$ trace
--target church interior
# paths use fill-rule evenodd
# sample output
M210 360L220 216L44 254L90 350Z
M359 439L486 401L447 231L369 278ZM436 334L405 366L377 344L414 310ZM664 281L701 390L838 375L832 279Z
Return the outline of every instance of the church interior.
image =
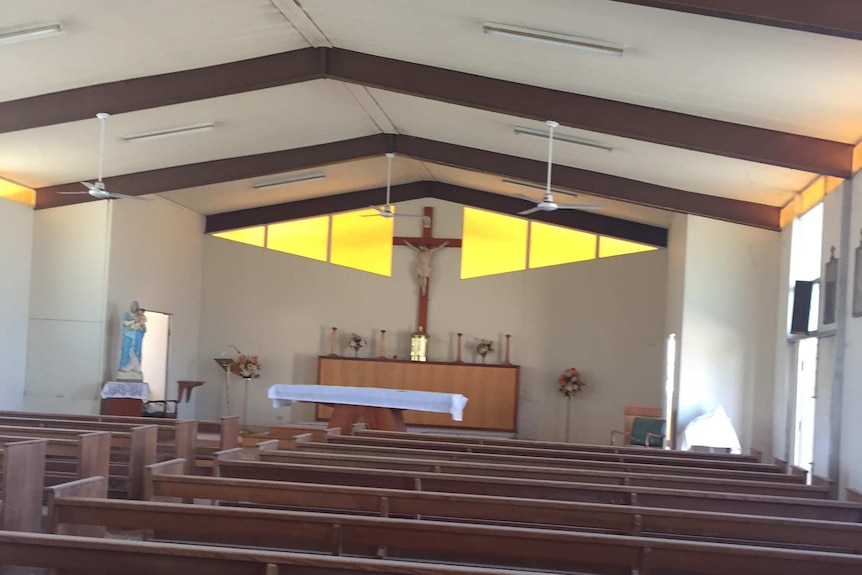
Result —
M0 6L0 476L0 573L119 572L460 575L539 573L862 573L862 419L862 104L862 7L846 0L821 0L816 14L804 0L729 2L641 0L150 0L8 0Z

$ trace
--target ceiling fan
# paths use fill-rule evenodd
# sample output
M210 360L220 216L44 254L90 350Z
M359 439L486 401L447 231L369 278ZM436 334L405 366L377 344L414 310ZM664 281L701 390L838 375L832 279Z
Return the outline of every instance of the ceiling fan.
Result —
M391 168L392 160L396 154L390 152L385 154L387 162L386 204L382 206L370 206L378 212L377 214L369 214L365 217L374 217L378 216L386 218L403 217L424 218L424 215L412 214L396 214L390 200L391 176Z
M105 187L103 180L103 164L104 146L106 122L110 115L106 113L99 113L95 116L100 120L100 139L99 152L98 175L98 179L95 183L81 182L87 189L87 191L78 191L68 192L62 191L57 193L68 195L88 194L97 199L130 199L150 202L151 198L128 195L114 192L108 192Z
M532 198L528 196L519 194L514 197L536 203L536 207L520 212L519 215L527 215L542 211L547 212L555 211L559 209L578 210L600 210L603 206L595 205L571 204L560 204L555 202L551 190L552 157L554 129L558 127L559 123L553 120L549 120L545 122L549 129L549 144L547 174L547 178L544 195L541 201L537 202ZM578 195L572 192L567 195Z

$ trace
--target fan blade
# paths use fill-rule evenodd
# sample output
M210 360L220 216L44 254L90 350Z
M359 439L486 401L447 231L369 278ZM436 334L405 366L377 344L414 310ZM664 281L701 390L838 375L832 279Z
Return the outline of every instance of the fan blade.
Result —
M527 215L541 211L541 209L537 207L534 207L534 208L524 211L518 213L518 215Z
M150 201L153 199L148 197L128 195L119 193L109 192L108 199L128 199L142 201Z
M76 195L80 194L89 195L89 192L83 191L61 191L56 193L66 195Z
M558 204L557 209L582 210L600 210L604 208L600 205L590 205Z
M83 185L90 190L98 190L99 188L95 184L87 182L79 182Z

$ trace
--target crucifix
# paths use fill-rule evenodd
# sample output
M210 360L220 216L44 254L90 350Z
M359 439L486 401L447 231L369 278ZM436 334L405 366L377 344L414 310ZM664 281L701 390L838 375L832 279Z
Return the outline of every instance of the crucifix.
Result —
M423 225L421 237L393 237L393 245L409 247L417 251L417 267L416 271L419 289L417 325L428 334L428 306L430 285L431 265L433 255L440 249L446 247L460 248L462 243L460 238L436 238L432 236L433 213L433 207L425 207L423 211Z

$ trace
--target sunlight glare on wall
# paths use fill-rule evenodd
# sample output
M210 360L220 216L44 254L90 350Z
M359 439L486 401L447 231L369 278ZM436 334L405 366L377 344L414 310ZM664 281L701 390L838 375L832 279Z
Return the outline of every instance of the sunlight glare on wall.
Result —
M378 211L371 209L332 215L331 220L331 236L330 263L385 276L392 276L393 226L393 218L375 217L364 217L377 215Z
M265 247L266 226L253 227L214 233L212 235L219 238L260 247Z
M600 236L599 241L599 257L601 258L633 254L656 250L659 249L657 247L610 237L604 236Z
M529 265L530 269L579 262L595 259L596 253L597 235L589 233L553 225L532 221L530 225L530 246Z
M269 224L267 232L267 248L272 250L308 258L320 261L327 261L329 226L329 215L274 224Z
M526 266L528 223L525 219L464 207L461 263L461 279L473 278L524 270Z
M31 189L19 184L0 178L0 198L4 198L24 204L33 207L35 204L36 194L35 190Z

